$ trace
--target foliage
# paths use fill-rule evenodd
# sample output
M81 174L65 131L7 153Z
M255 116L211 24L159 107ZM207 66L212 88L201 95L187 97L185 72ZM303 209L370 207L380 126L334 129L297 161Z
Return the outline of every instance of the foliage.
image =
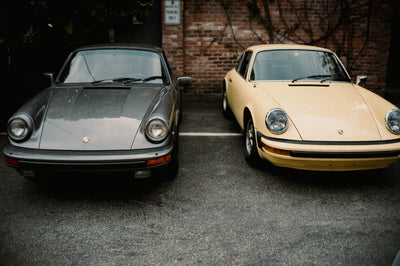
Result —
M77 42L88 43L92 42L107 41L108 35L108 30L117 28L122 28L127 27L133 23L140 23L148 16L153 4L153 0L103 0L91 0L81 1L75 0L67 3L63 1L55 4L56 13L58 13L57 18L63 18L58 20L58 25L64 27L66 39L73 40Z
M315 1L307 0L300 1L296 0L274 1L276 0L242 0L242 3L247 6L250 20L250 29L254 34L258 41L264 43L293 43L326 46L328 43L333 44L338 55L347 59L347 66L350 70L360 55L365 49L369 40L371 15L372 9L372 0L331 0L320 2L318 7L315 7ZM243 49L243 46L236 37L232 25L232 15L233 6L238 4L228 0L219 0L219 3L224 10L227 20L224 31L229 27L236 45ZM251 20L255 20L258 24L262 25L268 35L268 39L261 38L252 28L252 24ZM356 48L353 42L355 38L360 38L365 40L361 47ZM357 27L361 23L365 24L364 32L357 32ZM232 45L226 46L224 47L235 49ZM195 1L197 8L199 5L199 0ZM274 11L274 20L271 15ZM279 20L275 15L279 14ZM323 6L321 9L321 2Z
M18 1L7 1L0 10L0 30L7 30L13 43L29 43L33 44L41 41L37 37L44 32L50 30L63 38L70 46L75 46L87 43L108 41L108 29L123 28L129 27L133 23L139 23L145 20L152 8L153 4L153 0L59 0L20 0Z

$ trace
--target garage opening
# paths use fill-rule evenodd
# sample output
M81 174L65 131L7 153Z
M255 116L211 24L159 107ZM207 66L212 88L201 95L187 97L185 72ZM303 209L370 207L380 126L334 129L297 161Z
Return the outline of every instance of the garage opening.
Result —
M131 24L123 27L113 28L114 32L109 32L110 39L115 38L112 40L116 42L137 43L141 43L155 45L161 47L162 38L161 19L161 0L154 0L151 8L146 16L142 17L133 16Z

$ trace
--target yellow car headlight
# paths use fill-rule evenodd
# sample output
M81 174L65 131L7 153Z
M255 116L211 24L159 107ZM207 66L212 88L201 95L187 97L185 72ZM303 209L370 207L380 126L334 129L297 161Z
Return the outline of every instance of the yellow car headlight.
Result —
M276 134L280 134L284 133L287 129L289 122L288 116L287 115L282 109L276 108L271 110L270 110L266 116L265 121L267 127L271 132Z
M393 109L387 113L385 118L386 124L388 128L392 133L396 134L400 134L400 110L396 109Z

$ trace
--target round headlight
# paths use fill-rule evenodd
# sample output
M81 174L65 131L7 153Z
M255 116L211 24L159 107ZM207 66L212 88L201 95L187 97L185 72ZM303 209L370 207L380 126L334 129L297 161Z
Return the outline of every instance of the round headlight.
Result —
M164 140L167 137L168 133L168 126L162 119L156 118L149 121L146 126L146 135L151 141L156 142L160 142Z
M276 108L269 111L265 119L266 125L268 129L272 132L276 134L280 134L285 132L287 129L288 125L288 121L289 121L286 113L281 109Z
M32 124L29 118L24 116L20 116L12 119L9 121L7 130L9 137L16 141L21 141L27 138L28 136L31 132L32 128Z
M387 114L385 119L386 123L387 126L390 131L396 134L400 134L400 110L396 109L390 110Z

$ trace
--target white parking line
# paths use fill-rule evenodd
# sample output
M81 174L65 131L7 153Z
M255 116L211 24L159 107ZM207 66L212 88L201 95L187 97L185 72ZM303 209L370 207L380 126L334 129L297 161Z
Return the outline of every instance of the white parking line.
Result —
M243 135L240 133L221 133L203 132L181 132L180 131L179 136L190 136L197 137L195 136L202 137L239 137ZM6 132L0 132L0 136L4 136L7 135Z
M243 135L240 133L220 133L202 132L181 132L180 131L179 136L183 136L200 137L238 137Z

